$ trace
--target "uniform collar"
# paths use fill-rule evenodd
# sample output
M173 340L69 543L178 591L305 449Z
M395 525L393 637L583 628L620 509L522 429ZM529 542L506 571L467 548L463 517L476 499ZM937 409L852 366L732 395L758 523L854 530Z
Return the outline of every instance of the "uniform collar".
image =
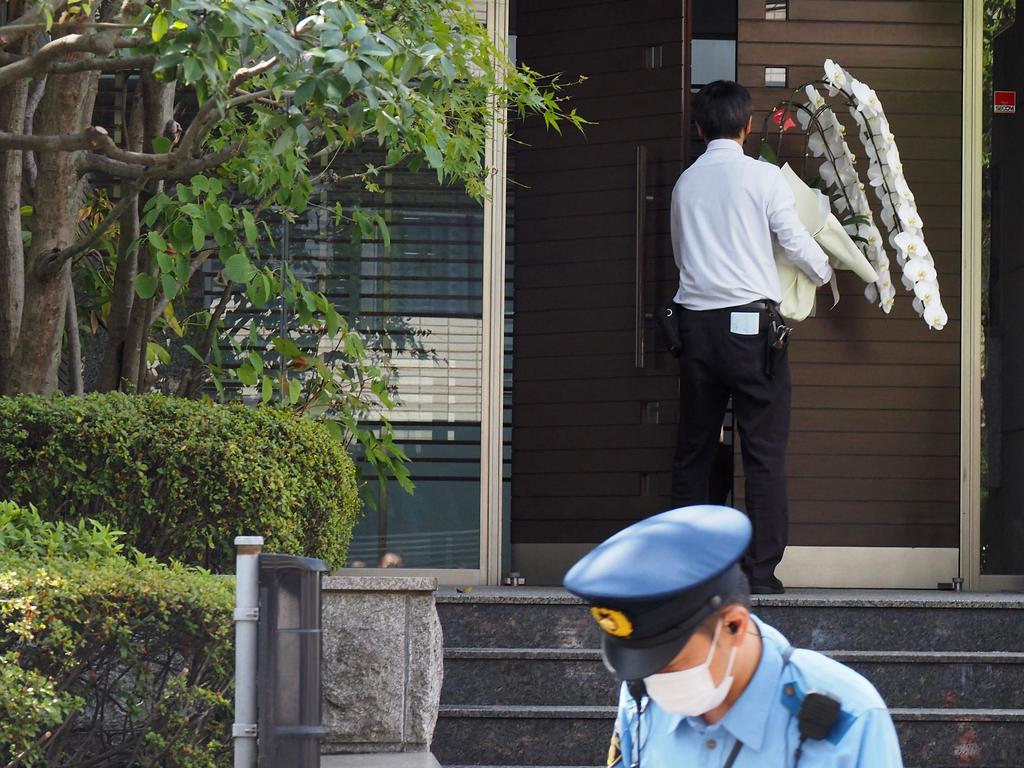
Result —
M706 152L720 151L729 151L740 154L744 154L742 146L732 139L715 139L708 143Z
M713 727L722 727L749 749L756 752L762 749L769 716L778 698L777 694L784 665L782 653L774 639L767 637L766 626L756 617L752 615L762 639L762 653L756 670L747 687L722 720ZM669 715L667 732L674 732L683 720L687 720L699 733L709 728L702 718L686 718L680 715Z

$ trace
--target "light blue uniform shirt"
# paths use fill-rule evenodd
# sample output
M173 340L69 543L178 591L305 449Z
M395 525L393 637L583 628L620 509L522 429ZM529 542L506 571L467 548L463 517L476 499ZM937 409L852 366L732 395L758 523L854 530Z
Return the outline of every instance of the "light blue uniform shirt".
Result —
M762 656L750 684L721 721L710 726L701 718L688 718L666 712L645 697L641 726L641 768L722 768L738 740L744 743L733 768L791 768L800 739L797 714L805 692L814 691L829 693L842 701L841 717L826 740L805 742L799 768L902 768L900 749L893 722L880 695L866 679L849 668L814 651L794 650L788 664L783 659L789 644L779 632L753 616L763 641ZM636 705L623 685L615 731L621 748L621 764L626 768L636 762Z

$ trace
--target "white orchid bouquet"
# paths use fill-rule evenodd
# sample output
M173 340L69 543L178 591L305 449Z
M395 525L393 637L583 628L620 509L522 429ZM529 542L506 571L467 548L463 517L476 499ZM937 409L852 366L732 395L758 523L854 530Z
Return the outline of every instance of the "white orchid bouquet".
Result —
M825 158L818 169L818 178L829 192L831 203L847 232L858 244L876 270L877 281L866 286L865 297L888 314L894 304L896 291L892 283L886 240L895 251L903 286L915 295L913 307L932 329L941 330L949 319L942 305L934 260L924 240L923 223L904 173L895 139L876 92L831 60L824 64L824 78L796 89L790 99L778 105L767 117L777 125L778 146L771 148L767 118L761 157L777 163L784 134L798 124L806 134L805 157ZM868 159L867 184L861 180L856 157L847 143L845 126L816 86L827 88L828 97L840 101L848 110L859 130L859 138ZM889 236L884 239L875 221L866 192L867 186L872 188L881 205L881 220Z

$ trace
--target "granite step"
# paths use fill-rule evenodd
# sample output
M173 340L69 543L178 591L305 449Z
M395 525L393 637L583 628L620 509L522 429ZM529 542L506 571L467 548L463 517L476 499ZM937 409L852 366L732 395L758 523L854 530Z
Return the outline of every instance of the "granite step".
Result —
M794 646L822 650L842 648L849 651L998 652L1020 652L1019 628L1024 622L1024 598L1016 594L968 594L920 591L894 592L859 590L807 590L779 596L757 596L752 599L754 613L782 631ZM452 591L438 593L437 601L447 647L558 648L599 648L599 632L585 605L567 592L551 589L507 588L463 595Z
M1024 623L1024 596L1013 594L973 594L839 590L805 591L753 598L753 612L782 631L795 646L822 650L867 675L889 701L899 732L907 768L942 768L967 765L995 768L1024 767L1024 648L1019 629ZM442 590L437 600L445 636L446 677L433 748L443 766L590 766L603 764L614 715L617 685L600 663L598 631L585 604L563 591L551 589L484 589L465 594Z
M443 766L587 766L600 764L606 754L615 712L614 707L562 706L464 706L442 705L432 749ZM906 768L950 768L967 765L989 768L1020 768L1024 747L1024 709L954 709L898 708L891 711L899 733Z
M537 705L609 705L617 700L619 683L605 669L597 649L546 649L446 648L445 653L445 673L441 702L452 705L482 704L524 706ZM852 667L873 682L891 707L961 708L1024 708L1024 653L980 652L827 651L827 655Z

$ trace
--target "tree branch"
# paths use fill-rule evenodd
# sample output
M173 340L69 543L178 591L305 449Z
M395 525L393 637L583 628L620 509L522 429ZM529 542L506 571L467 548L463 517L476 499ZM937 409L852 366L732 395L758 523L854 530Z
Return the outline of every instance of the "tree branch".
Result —
M139 55L116 58L108 58L97 56L70 62L55 62L48 71L54 74L65 74L85 71L116 72L129 70L142 69L153 65L158 58L154 55Z
M0 27L0 46L7 47L39 28L39 25L44 24L46 16L44 9L49 8L51 16L56 17L61 10L66 6L66 0L45 0L44 2L34 3L27 3L28 9L20 16L10 22Z
M69 53L83 52L106 56L116 47L117 37L113 32L103 31L89 34L70 34L48 42L33 54L13 63L0 67L0 88L16 80L47 73L51 70L55 60Z
M68 344L68 362L71 393L75 395L84 395L84 389L81 348L78 323L77 306L74 284L73 280L69 280L67 299L66 320Z
M124 179L139 179L145 174L152 179L165 179L169 180L187 178L220 165L238 154L244 146L243 142L231 145L223 150L190 160L177 165L161 168L150 168L92 153L84 155L79 164L79 173L97 172ZM173 156L177 157L179 153L175 152Z
M190 153L194 147L198 145L208 129L210 120L218 106L217 97L212 96L205 101L182 138L179 151ZM225 90L225 95L229 96L243 84L274 67L278 62L278 57L273 57L250 67L239 68L230 79ZM252 94L245 94L245 99L238 103L245 103ZM236 106L233 101L228 101L228 106Z
M215 340L217 328L225 312L235 284L228 280L225 286L221 300L213 314L206 329L201 345L197 352L204 362L209 353ZM189 397L200 376L204 363L194 359L192 364L179 384L176 394L179 397Z
M149 178L142 176L129 188L118 202L88 236L59 251L52 253L44 259L40 267L44 273L53 273L60 269L64 262L90 250L93 246L107 230L127 209L135 196L141 191Z

